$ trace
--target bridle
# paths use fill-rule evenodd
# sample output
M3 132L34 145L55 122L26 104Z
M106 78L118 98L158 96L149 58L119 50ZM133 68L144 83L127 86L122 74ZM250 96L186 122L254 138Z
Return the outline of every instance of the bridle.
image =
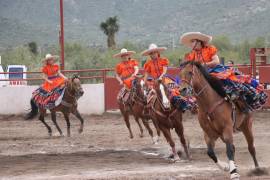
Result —
M132 101L137 103L141 105L141 106L145 106L146 104L146 100L138 95L137 91L138 89L137 84L134 84L132 88L132 92L131 90L132 94ZM138 79L136 79L136 83L138 83Z
M192 91L196 97L198 97L207 89L208 85L208 83L204 83L206 84L198 91L200 92L196 92L193 87L193 80L195 69L194 71L194 66L192 63L192 72L190 72L190 75L191 77L189 81L186 79L182 79L180 80L188 84L188 86ZM180 68L182 68L182 69L186 66Z

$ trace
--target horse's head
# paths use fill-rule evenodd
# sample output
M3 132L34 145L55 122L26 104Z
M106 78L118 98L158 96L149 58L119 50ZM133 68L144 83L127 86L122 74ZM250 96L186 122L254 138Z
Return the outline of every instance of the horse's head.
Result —
M70 86L69 86L71 90L72 93L74 93L74 96L77 98L81 97L84 93L81 83L79 76L76 74L74 74L69 82Z
M192 62L185 62L180 65L180 73L179 75L181 80L180 89L180 93L184 96L190 95L192 92L192 81L194 73L194 66Z
M163 82L159 80L155 82L154 87L156 93L158 98L161 100L163 106L167 109L169 109L171 105L169 99L169 92L167 86L162 83Z
M146 100L145 93L146 95L144 88L145 88L145 84L143 78L143 76L139 74L139 75L136 76L133 82L133 86L132 90L137 97L144 101Z

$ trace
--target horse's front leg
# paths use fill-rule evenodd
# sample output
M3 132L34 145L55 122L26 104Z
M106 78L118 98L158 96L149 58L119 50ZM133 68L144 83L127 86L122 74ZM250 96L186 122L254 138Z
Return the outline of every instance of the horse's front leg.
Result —
M69 138L71 134L70 131L70 124L69 113L67 112L63 112L65 120L66 120L67 128L67 135Z
M228 127L224 130L223 134L223 138L226 145L226 151L227 157L229 160L229 170L231 179L235 180L239 180L240 176L238 173L235 163L234 158L235 152L235 148L233 142L233 127Z
M205 132L204 135L205 141L207 145L207 154L214 162L217 166L217 167L223 171L227 172L229 171L229 167L228 163L223 162L218 159L214 150L215 146L215 142L217 138L211 139L209 137Z
M170 156L169 158L172 158L173 161L177 161L181 159L179 157L176 150L174 141L173 140L170 132L170 128L165 127L162 125L160 125L160 128L164 135L167 141L170 145L172 150L172 155L173 157Z
M71 112L80 120L81 124L80 127L78 131L80 133L82 133L84 128L84 120L81 116L77 108L74 112Z
M60 128L56 120L56 112L55 111L51 111L51 118L58 131L61 137L62 136L63 136L62 130Z

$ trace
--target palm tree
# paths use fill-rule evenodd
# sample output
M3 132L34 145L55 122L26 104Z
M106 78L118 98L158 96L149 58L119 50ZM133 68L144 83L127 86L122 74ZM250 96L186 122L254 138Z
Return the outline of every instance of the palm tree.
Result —
M115 35L119 30L120 27L118 23L118 19L117 16L113 16L115 17L108 17L110 18L106 19L106 21L101 23L100 26L101 30L103 31L106 36L107 34L107 44L108 48L110 48L115 49L116 45L115 39Z

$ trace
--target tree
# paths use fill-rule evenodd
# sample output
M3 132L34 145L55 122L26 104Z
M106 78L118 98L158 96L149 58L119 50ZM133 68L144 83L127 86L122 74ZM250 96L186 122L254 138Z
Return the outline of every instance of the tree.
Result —
M28 42L28 47L30 51L31 52L35 55L37 55L38 54L37 49L37 43L35 42L30 42L29 44Z
M120 27L118 23L118 19L117 16L113 16L115 17L109 17L106 21L101 23L100 26L101 30L103 31L106 36L107 34L107 44L108 48L115 49L116 45L115 39L115 35L119 30Z

